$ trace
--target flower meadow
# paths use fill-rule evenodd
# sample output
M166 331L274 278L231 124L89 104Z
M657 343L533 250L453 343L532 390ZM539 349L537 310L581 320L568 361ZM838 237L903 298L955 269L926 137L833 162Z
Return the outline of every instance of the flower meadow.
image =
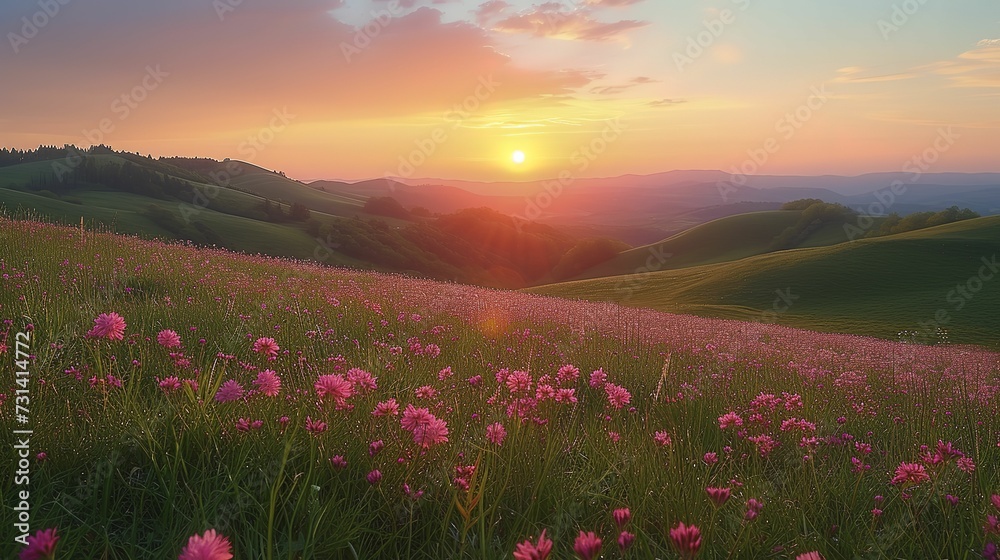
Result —
M919 346L852 336L797 331L773 325L695 318L611 305L567 301L136 239L33 222L0 219L0 360L13 365L15 333L31 330L31 536L26 547L5 536L0 558L178 558L182 559L323 558L995 558L1000 535L998 355L968 346ZM14 375L0 378L0 415L7 432L16 428ZM9 535L15 487L12 467L3 473L4 535Z

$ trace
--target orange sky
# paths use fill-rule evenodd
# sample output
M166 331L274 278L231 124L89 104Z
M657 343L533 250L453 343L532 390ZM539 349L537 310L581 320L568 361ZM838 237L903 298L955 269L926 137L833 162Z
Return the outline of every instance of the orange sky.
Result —
M508 180L544 178L567 172L577 177L651 173L675 169L732 169L756 158L760 173L847 174L895 170L930 146L941 129L951 128L959 140L935 163L937 171L998 171L995 147L1000 143L1000 5L970 0L959 10L928 3L902 21L887 7L860 0L847 0L836 6L771 5L756 1L566 0L559 2L412 0L241 2L179 0L168 5L138 7L123 0L94 0L86 6L71 2L32 35L20 18L34 16L35 4L4 5L0 10L8 40L2 59L5 79L0 94L0 146L26 148L49 144L101 142L139 153L238 158L303 179L399 176ZM527 154L522 166L510 162L515 149Z

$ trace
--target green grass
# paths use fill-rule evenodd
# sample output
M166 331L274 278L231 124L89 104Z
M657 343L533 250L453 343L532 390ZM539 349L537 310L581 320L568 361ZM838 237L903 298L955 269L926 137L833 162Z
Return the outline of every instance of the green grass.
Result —
M615 258L584 271L575 280L615 276L661 270L669 270L737 260L771 251L772 241L787 228L793 226L801 215L800 211L778 210L746 213L717 219L693 227L659 242L625 251ZM848 241L842 226L837 224L828 224L808 237L800 246L807 247L831 245Z
M58 527L60 560L176 558L189 537L213 527L232 541L236 558L297 559L358 558L510 558L516 544L545 531L556 542L552 559L570 559L578 531L596 531L604 541L603 558L617 558L612 510L629 506L636 541L626 558L677 558L668 533L679 522L698 525L704 536L700 558L788 558L817 549L829 560L861 558L974 558L987 540L982 531L993 492L1000 488L995 355L821 337L769 327L658 317L595 306L224 253L76 230L0 219L0 307L2 359L13 362L17 350L35 355L28 365L31 427L31 530ZM510 391L494 379L498 369L527 370L537 384L570 362L579 368L574 405L545 401L522 421L507 415ZM954 460L931 470L932 480L905 492L888 482L899 463L918 461L921 444L933 444L949 440L976 460L974 474L961 473ZM426 408L449 424L448 441L422 450L395 417L373 418L374 405L388 398ZM359 367L379 376L375 392L351 396L349 409L320 403L313 385L321 374L341 374ZM223 403L212 400L218 385L232 378L250 389L258 371L269 367L282 377L281 395ZM738 410L752 435L771 434L781 445L766 456L735 430L720 430L718 416ZM85 338L97 314L119 312L128 323L122 342ZM613 409L601 385L589 386L590 372L600 368L632 394L628 406ZM761 393L775 394L784 406L761 410L769 425L751 423L751 401ZM817 441L802 449L802 431L778 429L791 416L814 422ZM272 362L253 351L251 342L262 335L274 337L282 349ZM157 382L169 376L198 380L198 390L164 393ZM6 377L0 421L14 427L13 377ZM176 329L182 339L181 357L156 344L162 329ZM456 465L479 465L467 492L453 483ZM706 497L706 486L732 488L732 499L717 509ZM486 441L486 425L503 422L509 434L501 447ZM10 468L0 478L0 493L10 509L16 485ZM409 346L411 339L440 346L441 355L416 355ZM312 436L303 429L306 416L328 422L328 430ZM946 235L989 241L995 231L964 232L953 227ZM753 522L744 519L748 498L763 500L764 509ZM0 557L13 558L18 551L8 525ZM16 348L14 337L32 323L30 348ZM263 421L261 429L242 432L235 427L240 418ZM860 453L842 433L874 446L871 454ZM673 439L666 448L655 444L653 433L663 430ZM851 458L859 456L872 468L853 473ZM879 521L872 518L875 496L885 496ZM415 397L422 385L439 391L433 399ZM403 493L403 483L425 493L416 501ZM345 455L348 468L335 470L328 459ZM373 468L384 475L377 486L365 481ZM110 373L123 382L120 388L100 383ZM866 352L877 357L863 368L855 357ZM368 444L377 439L386 447L372 457ZM15 451L6 445L4 465L14 465ZM718 453L719 463L706 465L705 452ZM945 493L960 498L958 507L945 502ZM482 375L481 389L466 380ZM446 365L455 375L439 379Z
M776 320L782 324L816 330L895 338L901 330L921 330L921 323L932 321L939 310L946 310L949 321L941 326L949 332L951 342L997 346L1000 340L1000 276L984 284L982 289L961 309L948 300L949 293L978 273L984 259L1000 253L1000 219L992 216L899 235L816 248L800 249L755 256L733 262L641 274L555 284L530 289L534 293L600 301L613 301L673 312L751 320ZM777 292L789 290L794 299L788 307Z

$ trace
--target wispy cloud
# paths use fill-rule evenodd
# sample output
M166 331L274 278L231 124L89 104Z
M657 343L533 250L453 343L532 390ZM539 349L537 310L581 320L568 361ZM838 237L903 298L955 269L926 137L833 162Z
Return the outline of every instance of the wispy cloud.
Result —
M574 8L550 1L523 12L505 18L495 24L492 29L499 32L528 34L538 37L545 37L566 40L593 41L616 41L627 42L628 32L647 26L649 22L634 20L622 20L611 22L604 22L597 19L593 14L592 6L599 5L592 3ZM627 4L609 4L608 5L628 5Z

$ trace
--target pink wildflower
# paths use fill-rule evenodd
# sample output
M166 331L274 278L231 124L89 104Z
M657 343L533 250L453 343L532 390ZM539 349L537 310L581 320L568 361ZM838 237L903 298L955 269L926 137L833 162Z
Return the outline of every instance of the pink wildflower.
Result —
M609 403L616 409L620 409L631 403L631 393L623 387L612 383L608 383L604 386Z
M223 383L218 390L214 398L218 402L222 403L235 401L241 399L244 394L244 389L237 381L230 379Z
M377 378L368 372L359 368L352 368L347 373L347 379L352 385L355 391L360 394L371 391L377 390Z
M281 385L280 377L273 370L265 370L258 373L257 377L254 384L259 392L264 395L270 397L275 397L279 394Z
M415 394L416 398L421 399L433 399L437 396L437 392L435 388L429 385L418 387L420 388L416 389Z
M618 529L623 529L624 527L629 521L631 517L630 509L626 507L613 510L612 516Z
M713 503L716 507L720 507L728 501L731 495L731 488L706 487L706 492Z
M230 560L233 558L232 547L228 539L224 536L217 534L214 529L210 529L205 532L203 536L195 535L190 537L187 545L183 550L177 560Z
M553 542L545 537L545 530L543 529L536 543L532 544L529 538L516 546L513 556L515 560L546 560L550 554L553 546Z
M607 382L607 374L601 368L592 372L589 379L589 384L591 388L598 388L604 386Z
M597 556L602 546L602 540L593 532L586 532L580 531L574 543L574 552L583 560L591 560Z
M343 375L335 374L320 375L314 385L321 402L328 397L334 400L338 408L344 406L346 402L353 394L353 389L351 383L345 379Z
M903 484L904 487L917 485L930 479L923 465L916 463L904 463L900 464L895 473L895 477L890 481L894 485Z
M395 416L399 414L399 406L394 397L380 403L379 401L375 408L371 415L378 417Z
M123 318L115 312L110 313L101 313L94 321L94 327L85 335L89 338L105 338L109 340L123 340L124 336L124 332L127 326Z
M694 558L701 546L701 533L699 528L694 525L686 525L682 522L675 527L670 529L669 533L673 544L680 553L682 558Z
M314 435L322 433L328 428L327 423L319 420L315 421L309 416L307 416L305 427L306 430Z
M182 346L180 336L174 330L161 330L157 336L157 343L168 349L179 348Z
M253 351L267 356L268 360L276 358L277 355L280 348L274 339L269 337L261 337L256 340L253 345Z
M718 418L719 428L724 430L733 427L738 427L743 425L743 420L736 412L728 412Z
M59 539L56 527L37 531L34 535L27 537L27 546L19 554L19 560L44 560L54 558L56 544Z
M497 422L488 426L486 436L488 441L498 446L502 445L507 433L502 423Z
M669 433L665 431L657 431L654 435L654 440L656 444L662 447L666 447L671 445L672 439Z

